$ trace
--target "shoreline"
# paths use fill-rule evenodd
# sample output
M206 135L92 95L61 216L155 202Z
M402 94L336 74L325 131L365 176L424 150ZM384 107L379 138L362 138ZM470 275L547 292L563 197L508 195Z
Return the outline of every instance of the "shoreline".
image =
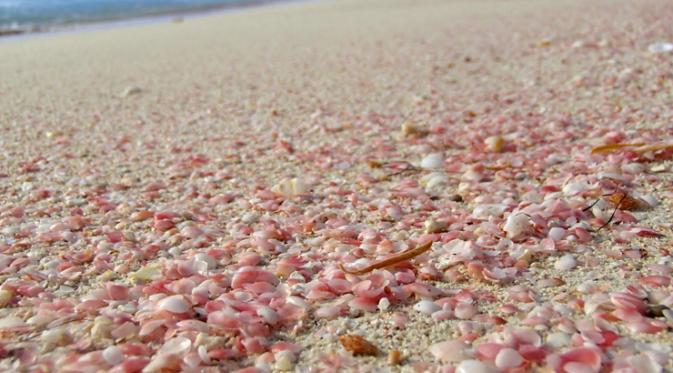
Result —
M214 15L243 11L252 9L319 1L321 0L259 0L253 3L247 3L212 5L205 5L201 7L179 10L168 10L150 14L124 17L125 16L47 26L33 26L29 29L14 29L10 28L0 29L0 43L7 40L23 40L37 37L103 30L168 22L180 23L186 20L197 19Z

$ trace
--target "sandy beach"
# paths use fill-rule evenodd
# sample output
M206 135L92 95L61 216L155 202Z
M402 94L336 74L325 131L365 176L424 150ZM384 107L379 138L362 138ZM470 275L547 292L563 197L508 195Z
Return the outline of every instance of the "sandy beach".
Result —
M673 27L673 3L662 0L561 0L329 0L252 8L184 20L0 40L0 371L35 372L520 372L673 372L673 299L671 241L673 233Z

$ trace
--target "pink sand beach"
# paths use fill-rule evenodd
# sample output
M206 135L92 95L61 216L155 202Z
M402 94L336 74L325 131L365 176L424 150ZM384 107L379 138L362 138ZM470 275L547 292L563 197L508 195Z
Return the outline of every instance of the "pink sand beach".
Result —
M329 0L264 7L168 22L0 41L0 371L22 372L457 372L657 373L673 370L672 208L673 108L673 2L661 0L477 0Z

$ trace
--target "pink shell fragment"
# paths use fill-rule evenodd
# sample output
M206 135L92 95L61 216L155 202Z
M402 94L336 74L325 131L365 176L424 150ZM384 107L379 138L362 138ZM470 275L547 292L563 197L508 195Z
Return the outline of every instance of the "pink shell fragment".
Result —
M258 282L265 282L275 286L279 281L277 277L269 271L262 270L255 267L245 266L238 270L234 275L231 282L231 287L235 289L241 288L246 284Z
M548 363L553 366L556 372L563 373L573 373L578 372L598 373L601 367L602 359L600 352L596 348L579 347L568 351L560 355L553 355L548 358Z

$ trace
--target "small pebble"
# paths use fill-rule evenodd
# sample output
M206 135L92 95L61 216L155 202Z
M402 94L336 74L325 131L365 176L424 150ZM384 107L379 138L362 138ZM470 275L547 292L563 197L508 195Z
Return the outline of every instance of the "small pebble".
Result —
M438 153L428 155L422 159L421 164L420 164L422 168L427 169L436 169L441 168L444 162L442 155Z
M485 144L487 150L491 152L498 153L502 152L505 143L504 139L500 136L490 136L484 140L484 144Z
M446 230L448 226L447 222L430 219L431 220L426 220L424 224L426 234L427 233L438 233Z
M557 260L554 266L556 270L563 271L567 271L572 269L576 267L577 263L577 262L575 258L572 254L565 254Z
M401 126L401 132L403 137L415 137L413 136L421 137L427 134L427 131L423 129L418 125L415 123L411 121L405 121Z
M400 364L402 360L402 356L399 350L394 349L389 351L387 361L389 365L398 365Z
M13 292L9 290L4 289L0 289L0 308L7 306L12 299L13 297Z
M489 366L484 363L477 360L463 360L456 368L455 373L496 373L497 371L493 368Z
M174 313L185 313L191 311L191 305L186 301L184 296L180 295L174 295L163 299L158 303L158 309L169 312Z
M120 96L124 98L127 97L138 94L142 92L142 90L140 87L134 86L130 86L123 90Z
M516 239L522 236L528 232L530 228L530 218L523 214L519 214L515 213L510 215L509 215L505 223L503 230L507 233L507 237Z
M565 237L566 233L565 229L558 227L553 227L549 230L548 237L551 239L557 241L562 239Z
M667 53L673 51L673 43L663 42L655 42L657 43L650 44L648 47L648 51L651 53Z
M111 365L117 365L122 363L124 359L122 350L116 346L110 346L103 350L102 355L106 362Z
M385 297L384 297L380 299L377 306L379 310L384 312L388 310L390 305L390 301Z
M424 314L429 315L436 311L441 310L441 307L435 303L431 301L427 300L421 300L413 307L414 309L415 310Z
M52 329L48 329L43 332L41 336L41 341L48 345L57 346L61 346L66 344L70 342L71 338L69 333L66 329L62 327Z
M567 333L561 332L550 333L546 338L546 343L551 346L555 348L562 348L566 346L570 343L570 337Z
M11 328L22 327L27 325L21 318L14 316L6 316L8 317L1 318L0 321L0 329L7 329Z
M291 351L287 350L277 352L274 356L275 360L274 368L281 371L291 371L294 367L296 358L295 354Z
M463 303L461 302L456 305L454 312L455 316L459 319L466 320L472 318L477 312L476 308L473 304L469 303Z
M499 369L504 370L515 368L519 366L523 363L523 357L515 350L511 348L502 348L498 353L495 360L496 367Z
M442 361L443 363L458 362L467 358L467 354L465 350L466 346L464 342L456 340L449 340L442 342L436 343L430 346L429 349L430 353L438 360Z

